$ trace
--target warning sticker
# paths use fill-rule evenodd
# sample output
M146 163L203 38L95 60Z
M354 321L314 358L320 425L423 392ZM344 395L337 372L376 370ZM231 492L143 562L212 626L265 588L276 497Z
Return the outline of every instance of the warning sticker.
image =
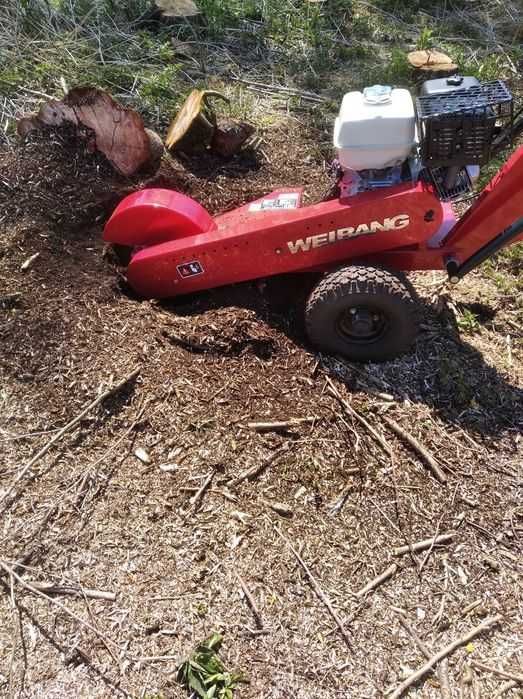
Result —
M280 194L275 198L268 198L252 203L249 207L249 211L281 210L292 209L298 208L299 198L300 197L299 193L293 192L289 193L284 193Z
M185 279L186 278L204 273L204 270L200 262L195 260L187 263L181 264L177 266L177 270L180 276Z

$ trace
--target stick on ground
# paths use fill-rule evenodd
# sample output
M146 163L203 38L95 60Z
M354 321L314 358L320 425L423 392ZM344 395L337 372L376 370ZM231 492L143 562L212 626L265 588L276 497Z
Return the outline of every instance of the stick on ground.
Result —
M258 476L278 459L288 450L288 446L285 445L274 452L265 460L251 468L244 471L237 477L229 481L226 485L230 488L235 487L246 480L250 480Z
M414 630L410 625L405 615L399 612L399 610L395 610L400 622L426 659L430 660L432 654L428 647L422 641ZM450 699L451 696L450 691L446 664L444 665L446 659L443 659L437 670L437 673L440 684L440 688L443 699Z
M310 570L299 554L286 537L275 527L277 533L289 547L306 574L316 595L325 606L338 627L346 644L351 651L352 649L351 642L343 624L343 623L334 610L329 599L322 589Z
M398 565L394 563L387 568L384 572L377 576L366 585L357 592L356 591L356 596L359 597L363 596L378 586L383 582L396 573L398 569Z
M417 682L435 666L439 661L448 656L461 646L466 644L481 633L490 629L502 620L502 615L497 615L484 621L483 623L472 629L466 634L446 646L430 658L426 663L413 673L403 682L399 685L393 693L388 696L388 699L399 699L404 693L408 689Z
M247 423L248 428L258 432L281 431L287 430L305 424L312 424L320 419L316 417L305 417L303 418L294 418L284 421L251 422Z
M190 504L195 508L197 507L205 492L209 486L215 474L213 469L206 477L202 485L194 495L190 499Z
M449 543L454 539L454 533L448 533L450 534L445 534L434 537L411 544L405 545L394 549L393 552L396 557L410 552L416 552L428 549L434 546Z
M442 483L446 483L447 479L446 475L430 452L422 445L409 433L388 416L382 415L383 420L395 434L408 444L421 458L432 471L435 477Z
M518 683L514 681L508 681L504 683L503 683L495 693L492 698L493 699L498 699L510 690L518 686Z
M48 595L70 595L108 601L116 601L116 593L108 591L84 588L67 585L55 585L50 583L46 583L31 581L31 585L36 589Z
M34 594L46 600L54 606L60 608L63 612L94 633L105 643L120 649L117 643L103 634L93 625L73 612L64 605L38 589L18 575L15 570L4 561L0 559L0 568L17 581L23 587Z
M263 623L260 612L253 597L248 588L245 582L240 575L236 574L237 579L239 583L243 593L252 612L257 626L261 630L263 627Z
M328 386L329 393L335 397L342 405L348 414L358 421L373 437L376 441L387 454L391 458L393 454L392 449L383 437L374 429L370 423L353 409L349 402L343 399L341 395L331 379L327 375L326 379Z
M475 661L471 663L474 667L483 671L495 674L505 679L510 680L519 684L523 684L523 674L511 672L500 668L489 666L481 662Z

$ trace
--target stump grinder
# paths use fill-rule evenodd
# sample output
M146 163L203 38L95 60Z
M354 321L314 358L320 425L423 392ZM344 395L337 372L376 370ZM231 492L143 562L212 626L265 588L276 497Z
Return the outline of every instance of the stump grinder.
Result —
M510 146L523 129L523 109L516 110L511 92L502 80L479 83L474 77L456 76L425 81L416 97L406 89L378 85L345 94L334 128L337 186L331 199L302 207L300 187L282 188L244 206L214 217L193 199L169 189L147 189L129 195L118 206L105 226L104 240L133 248L127 272L128 283L141 296L151 298L172 297L279 274L315 272L319 278L305 305L305 327L311 343L323 351L340 354L358 361L384 361L408 350L416 337L416 298L404 273L419 270L446 270L451 282L456 282L502 248L523 239L523 146L517 149L478 196L472 192L481 167ZM473 202L461 218L456 217L454 203L471 198Z

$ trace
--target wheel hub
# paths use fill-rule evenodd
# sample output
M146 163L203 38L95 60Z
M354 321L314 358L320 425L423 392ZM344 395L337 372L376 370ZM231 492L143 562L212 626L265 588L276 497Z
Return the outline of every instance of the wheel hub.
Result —
M379 338L384 332L386 323L383 314L375 310L365 307L356 306L348 308L341 314L338 320L338 329L341 334L348 339L354 342L372 342Z

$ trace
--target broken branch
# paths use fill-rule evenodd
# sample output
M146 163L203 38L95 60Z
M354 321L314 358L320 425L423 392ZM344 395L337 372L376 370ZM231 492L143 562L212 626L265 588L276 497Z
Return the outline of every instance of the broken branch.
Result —
M426 659L430 661L431 653L428 648L423 642L408 622L406 616L397 609L394 609L402 625L405 629ZM442 662L437 671L442 696L446 699L450 697L448 678L446 670L447 669Z
M341 632L343 638L349 649L352 649L351 643L342 621L338 616L332 606L332 604L327 596L300 555L285 536L275 527L277 533L289 547L307 576L316 595L325 606Z
M398 569L398 565L394 563L378 576L373 579L357 592L355 593L357 597L363 596L372 590L377 587L383 582L396 573Z
M489 630L503 619L501 615L496 615L469 631L468 633L452 642L430 658L424 665L410 675L405 681L401 683L393 693L389 695L388 699L399 699L404 693L408 689L418 681L436 665L439 661L448 656L461 646L466 644L484 631Z
M260 630L263 628L263 623L260 612L253 597L248 588L245 582L238 573L236 576L244 595L253 614L256 624Z
M196 508L210 484L215 474L213 469L207 476L204 481L201 487L197 491L190 499L190 504Z
M523 684L523 675L494 667L489 666L483 663L476 661L472 661L471 664L478 669L491 673L495 674L505 679L510 680L519 684Z
M341 395L330 378L327 375L326 380L328 384L328 390L342 405L348 414L358 421L373 437L383 450L387 453L390 458L393 454L392 449L383 437L358 413L352 407L349 402L343 399Z
M230 489L237 486L246 480L251 480L259 475L267 468L274 463L288 450L288 446L284 445L259 464L256 465L244 471L237 477L231 480L227 484Z
M450 534L445 534L434 537L411 544L405 545L394 549L392 553L396 556L402 555L411 552L416 552L424 550L434 546L448 543L452 541L454 537L454 533L448 533Z
M101 403L107 398L117 392L129 382L138 376L140 369L136 368L134 371L122 380L98 396L85 407L82 411L55 434L26 464L17 475L11 485L0 499L0 503L4 502L11 494L18 483L36 462L48 452L53 445L61 439L64 435L78 424L90 411Z
M284 421L254 422L248 422L247 424L248 428L258 432L281 431L304 424L312 424L319 419L316 417L305 417L303 418L295 418Z
M430 452L422 445L416 439L393 420L387 416L383 415L382 419L396 435L409 444L409 445L421 458L432 471L435 477L442 483L446 483L447 477Z
M23 587L34 594L46 600L53 605L59 608L65 613L79 623L97 635L104 643L113 645L114 647L118 648L118 644L104 635L93 625L70 610L60 602L54 599L40 590L32 584L27 582L17 574L15 570L4 561L0 559L0 568L13 578Z
M94 599L112 601L116 601L116 593L108 591L61 585L54 585L49 583L45 583L32 581L31 584L34 588L48 595L70 595Z

